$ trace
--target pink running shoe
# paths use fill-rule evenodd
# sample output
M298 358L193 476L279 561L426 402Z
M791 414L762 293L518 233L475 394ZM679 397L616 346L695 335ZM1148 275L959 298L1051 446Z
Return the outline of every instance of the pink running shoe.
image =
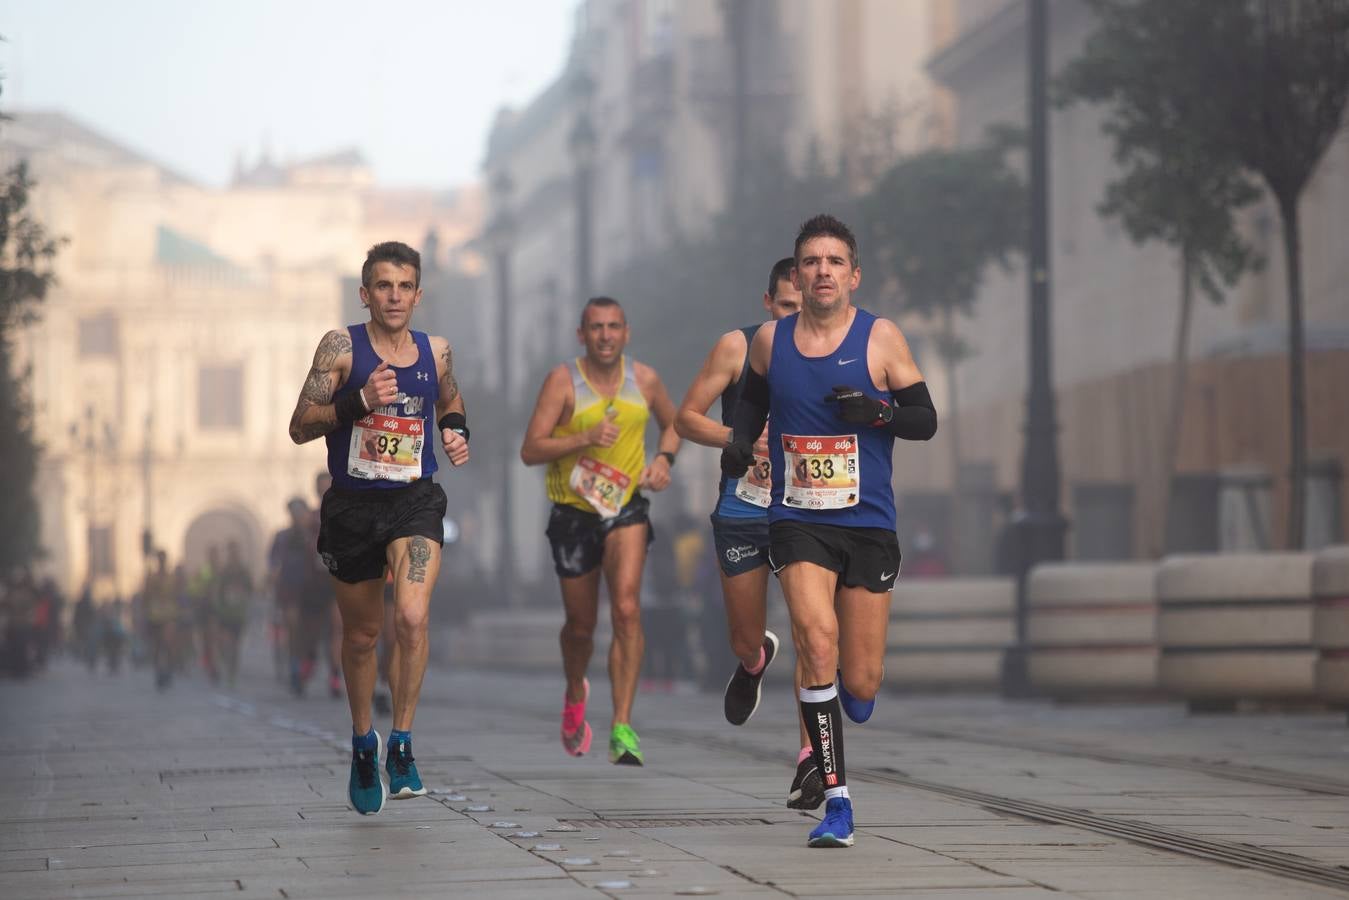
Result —
M581 700L575 703L567 702L564 690L564 707L562 715L561 738L562 744L567 753L578 757L584 755L590 748L592 737L592 729L584 717L589 693L588 679L584 679L584 694Z

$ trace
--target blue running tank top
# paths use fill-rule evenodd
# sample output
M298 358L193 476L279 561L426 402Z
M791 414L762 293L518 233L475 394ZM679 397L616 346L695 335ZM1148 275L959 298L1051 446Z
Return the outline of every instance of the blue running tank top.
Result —
M396 375L399 392L394 403L379 407L355 422L340 426L326 436L329 472L336 487L347 489L380 489L397 488L433 474L438 467L435 455L435 408L440 394L434 357L426 333L411 331L419 356L412 366L389 366ZM352 365L347 381L334 393L334 401L362 388L373 371L382 361L371 345L365 324L347 326L352 343Z
M867 357L868 342L876 316L857 307L854 320L838 349L824 357L804 357L793 340L800 313L779 320L774 334L769 372L770 408L768 444L772 469L772 495L769 522L789 520L853 527L896 529L896 513L892 483L894 438L886 430L844 422L838 415L837 406L824 400L836 385L849 385L872 397L888 401L888 395L875 387L870 376Z
M723 474L719 483L719 495L714 514L722 517L741 519L764 518L767 514L768 490L759 491L753 480L756 476L752 472L742 479L729 479ZM746 342L746 353L738 379L727 386L720 398L722 423L730 428L733 424L734 414L743 391L749 366L749 348L762 323L740 328ZM742 497L761 498L760 504L742 498Z

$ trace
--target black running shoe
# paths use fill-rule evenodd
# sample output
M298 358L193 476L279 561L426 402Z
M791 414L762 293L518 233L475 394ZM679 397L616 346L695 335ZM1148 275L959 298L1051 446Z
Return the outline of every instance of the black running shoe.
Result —
M812 756L802 760L799 764L788 795L787 804L788 808L811 810L817 809L825 800L823 778Z
M724 711L727 721L734 725L743 725L753 714L759 705L761 683L779 648L779 640L773 632L766 630L763 643L764 663L758 674L752 675L747 672L742 664L738 663L726 687L724 695Z

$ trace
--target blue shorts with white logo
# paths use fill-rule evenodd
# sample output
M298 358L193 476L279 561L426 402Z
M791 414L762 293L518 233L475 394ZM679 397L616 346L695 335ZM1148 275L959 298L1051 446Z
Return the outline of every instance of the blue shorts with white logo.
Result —
M712 513L710 517L718 562L723 573L729 578L768 565L769 533L767 516L751 518L722 517Z

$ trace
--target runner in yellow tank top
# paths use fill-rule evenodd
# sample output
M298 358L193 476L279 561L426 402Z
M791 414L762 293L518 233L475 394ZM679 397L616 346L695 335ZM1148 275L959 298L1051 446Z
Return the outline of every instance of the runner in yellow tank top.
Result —
M583 358L576 358L570 365L574 406L570 420L553 428L552 437L564 437L588 432L607 419L618 428L618 435L612 446L592 446L581 448L549 463L546 480L548 497L553 502L600 514L602 519L613 519L633 497L646 464L644 434L649 415L649 408L625 356L620 355L618 364L621 380L616 394L608 397L588 379Z
M613 637L608 657L614 709L608 756L613 763L641 765L644 758L630 719L644 647L639 600L642 571L652 533L644 491L662 491L670 482L670 469L681 441L673 428L675 409L658 375L649 367L623 356L630 333L621 307L612 298L593 298L583 310L578 334L586 356L552 369L542 387L521 448L521 459L528 465L548 464L547 491L553 504L547 531L566 611L561 640L566 687L561 735L565 751L579 757L590 748L591 730L584 715L589 686L585 676L593 647L601 572L609 588ZM649 416L654 415L661 430L658 453L647 463L644 436Z

